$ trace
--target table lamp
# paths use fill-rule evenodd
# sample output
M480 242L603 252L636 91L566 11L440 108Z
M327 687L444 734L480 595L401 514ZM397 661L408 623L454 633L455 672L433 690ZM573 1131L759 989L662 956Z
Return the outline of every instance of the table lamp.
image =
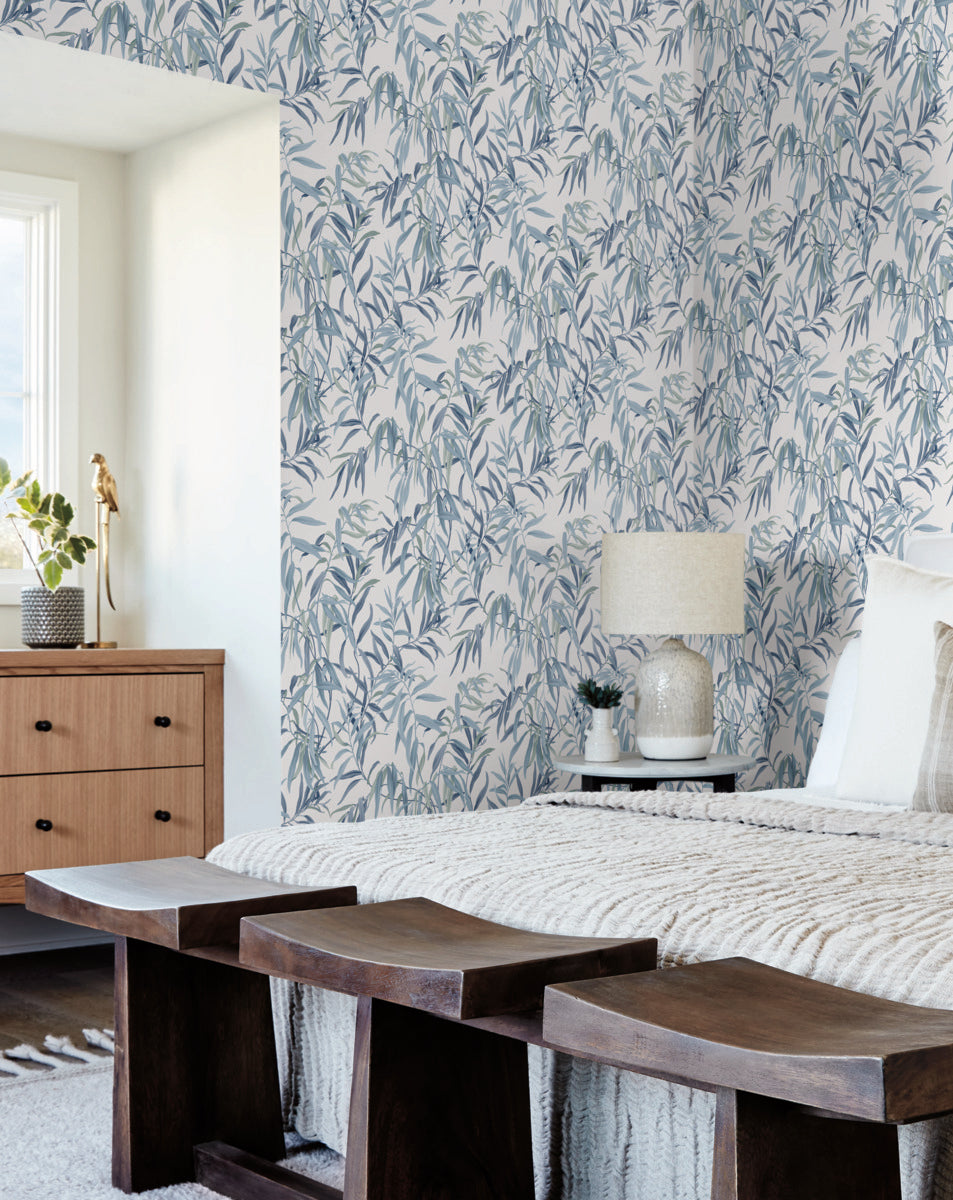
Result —
M603 633L632 635L737 634L744 633L744 533L638 532L605 534L603 538L601 574L601 626ZM668 637L661 647L644 658L637 669L635 689L635 725L638 751L647 759L685 760L707 757L713 741L713 676L706 657L689 649L678 637Z

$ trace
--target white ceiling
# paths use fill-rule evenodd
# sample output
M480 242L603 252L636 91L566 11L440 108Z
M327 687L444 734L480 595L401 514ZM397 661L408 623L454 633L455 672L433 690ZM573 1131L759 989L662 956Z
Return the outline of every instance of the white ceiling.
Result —
M0 36L0 132L121 153L131 152L275 100L273 96L104 56L94 51L80 51L38 39L4 34Z

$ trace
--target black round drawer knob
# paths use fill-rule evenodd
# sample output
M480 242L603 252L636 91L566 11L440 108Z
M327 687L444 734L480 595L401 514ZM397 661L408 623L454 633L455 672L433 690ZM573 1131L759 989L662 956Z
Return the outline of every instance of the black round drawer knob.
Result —
M35 724L35 730L42 732L48 732L52 730L52 723L48 720L38 720Z
M44 832L48 832L52 830L53 826L52 820L44 819L39 819L34 823L37 829Z
M155 716L154 723L157 727L168 728L171 724L171 718L167 716Z
M163 822L167 822L171 820L171 814L168 810L156 810L154 815L156 820Z

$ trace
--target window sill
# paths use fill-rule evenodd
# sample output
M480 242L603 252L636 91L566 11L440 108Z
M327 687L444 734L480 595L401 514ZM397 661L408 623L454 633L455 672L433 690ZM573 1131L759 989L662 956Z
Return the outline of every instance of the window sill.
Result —
M39 582L36 574L31 570L19 572L11 569L0 571L0 607L21 607L21 588L38 586ZM66 578L61 586L72 586L85 587L82 569L74 569L70 577Z
M0 606L10 606L20 607L21 601L21 589L25 586L31 586L37 582L35 574L29 571L19 572L11 569L0 572Z

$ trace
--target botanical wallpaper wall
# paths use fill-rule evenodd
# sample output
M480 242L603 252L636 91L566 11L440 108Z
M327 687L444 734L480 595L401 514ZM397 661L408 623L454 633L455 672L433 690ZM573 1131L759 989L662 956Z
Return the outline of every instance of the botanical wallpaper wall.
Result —
M953 46L948 4L851 0L331 0L0 0L0 28L278 93L283 97L284 331L283 516L285 808L289 818L310 819L502 804L569 781L551 769L551 750L578 752L586 722L573 694L580 674L626 683L648 643L602 636L598 616L598 546L603 529L746 529L749 539L747 635L696 643L714 658L719 747L758 758L744 784L800 783L814 743L831 661L858 620L865 552L899 550L910 529L950 528L950 323Z

